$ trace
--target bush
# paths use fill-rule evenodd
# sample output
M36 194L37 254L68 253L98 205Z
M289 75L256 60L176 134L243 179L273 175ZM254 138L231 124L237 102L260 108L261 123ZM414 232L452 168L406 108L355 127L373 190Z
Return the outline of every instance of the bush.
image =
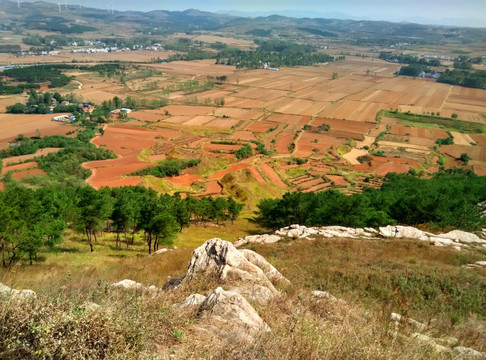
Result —
M238 159L241 159L246 158L252 155L252 149L250 145L248 144L247 144L243 146L235 153L235 157Z

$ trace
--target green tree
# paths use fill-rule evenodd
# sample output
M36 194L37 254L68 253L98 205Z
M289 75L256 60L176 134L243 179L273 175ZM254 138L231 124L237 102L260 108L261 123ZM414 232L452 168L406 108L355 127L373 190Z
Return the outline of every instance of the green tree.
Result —
M234 221L239 215L244 206L244 204L237 203L232 197L229 197L227 201L228 207L228 211L232 224Z
M112 209L112 200L108 191L104 189L98 191L88 186L79 188L78 193L77 212L75 222L77 229L83 231L85 234L92 253L94 250L94 244L97 240L96 232L100 230L105 222L110 216Z

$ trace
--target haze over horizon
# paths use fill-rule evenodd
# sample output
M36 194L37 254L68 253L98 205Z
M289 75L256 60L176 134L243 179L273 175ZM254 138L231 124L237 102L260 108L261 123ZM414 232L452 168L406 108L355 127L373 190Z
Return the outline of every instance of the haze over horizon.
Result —
M361 20L382 20L396 22L404 21L423 24L459 26L486 27L486 0L409 0L405 2L401 0L326 0L305 0L298 2L287 0L268 0L264 1L248 0L233 0L229 1L217 0L201 1L187 0L171 1L143 0L136 3L130 0L107 1L95 0L61 0L62 4L66 1L70 4L98 8L108 8L112 6L114 10L150 11L157 10L184 11L190 8L217 13L226 13L241 16L265 16L276 14L293 17L315 17ZM56 4L56 0L47 0Z

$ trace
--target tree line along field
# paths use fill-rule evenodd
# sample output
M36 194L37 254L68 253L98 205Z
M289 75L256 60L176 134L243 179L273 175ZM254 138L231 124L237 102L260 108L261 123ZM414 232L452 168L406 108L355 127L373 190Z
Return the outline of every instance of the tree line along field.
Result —
M65 88L84 99L101 102L117 97L135 96L150 100L168 98L170 105L160 108L134 111L125 119L110 118L102 133L91 141L96 146L112 150L118 158L84 163L83 167L92 171L87 182L96 188L143 184L161 191L195 195L239 194L244 199L256 187L269 186L276 195L286 190L319 191L335 187L347 193L359 192L365 186L379 186L381 178L390 172L405 173L412 171L421 174L434 173L442 166L462 166L483 174L486 164L481 148L482 134L463 135L460 129L453 128L456 141L447 147L436 145L436 140L444 137L445 129L432 130L430 123L410 122L380 115L382 110L457 118L478 123L483 121L486 110L483 91L436 83L425 80L391 76L400 66L386 61L349 56L346 60L312 67L281 68L279 72L264 70L239 70L231 66L217 65L211 60L175 62L127 68L122 79L118 76L109 78L83 71L70 71L83 86L75 88L71 83ZM166 158L203 159L198 166L183 171L181 175L163 179L150 176L136 176L132 173ZM34 129L26 116L18 123L19 116L1 114L0 125L11 131L10 140L18 127L32 136L38 129L43 134L68 132L68 125L53 123L44 117L45 124ZM234 184L223 177L234 171L251 183ZM247 143L253 148L251 156L237 159L234 153ZM463 153L470 153L471 160L466 164L458 160ZM266 152L258 151L256 143L261 143ZM215 82L216 77L224 77L224 81Z

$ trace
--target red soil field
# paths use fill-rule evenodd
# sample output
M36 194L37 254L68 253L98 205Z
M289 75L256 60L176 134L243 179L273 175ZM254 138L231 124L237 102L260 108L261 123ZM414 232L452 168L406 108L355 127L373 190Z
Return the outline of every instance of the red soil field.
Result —
M261 174L258 171L256 167L252 165L252 166L249 167L250 172L254 179L259 183L264 183L265 181Z
M164 178L179 187L188 186L192 185L195 181L200 180L206 180L202 177L197 175L191 174L182 174L184 175Z
M468 154L471 159L479 161L486 162L486 149L477 146L457 145L445 145L440 147L440 152L448 155L453 157L457 159L464 153Z
M156 121L165 119L169 116L164 114L164 112L157 109L158 110L143 110L131 112L129 116L131 118L137 119L143 121L155 122Z
M270 129L277 127L275 126L277 125L273 123L261 122L252 122L246 129L247 131L251 131L259 133L263 133Z
M243 146L241 145L233 145L221 144L206 143L204 146L205 150L210 151L223 151L234 152L238 150Z
M250 165L248 164L235 164L231 166L228 169L217 172L210 176L209 179L219 179L223 177L225 175L229 173L238 171L242 169L250 167Z
M302 157L306 157L316 152L313 150L317 148L317 152L320 153L326 152L330 147L335 146L342 146L345 142L344 140L332 137L324 134L302 133L296 142L296 150L294 154L296 156Z
M247 141L256 140L256 138L252 132L250 131L246 131L242 130L240 131L236 131L230 138L234 140L245 140Z
M276 152L279 153L289 153L289 146L292 142L296 134L292 133L282 132L276 137L275 148Z
M375 172L379 175L384 176L389 173L395 173L400 174L407 173L410 169L408 165L404 164L398 164L390 162L389 163L385 163L381 164L376 168Z
M282 188L286 188L287 187L282 181L279 176L269 165L265 163L261 163L261 168L266 176L269 178L272 183L278 187Z
M203 125L209 127L223 128L227 129L231 128L238 123L238 120L232 119L221 118L217 118ZM187 125L187 123L184 124Z
M302 188L304 190L315 186L316 185L323 183L325 182L320 178L316 178L318 179L310 178L312 179L302 182L298 183L297 187L300 188Z
M273 114L268 117L264 120L283 124L304 125L305 125L309 123L311 118L310 116L300 115L275 114Z
M139 184L141 179L139 177L123 178L122 177L142 168L157 164L139 161L137 157L141 150L164 142L155 137L164 137L177 138L181 134L177 131L163 129L161 131L126 125L117 125L109 124L106 128L103 136L99 136L91 141L98 146L102 145L106 148L112 150L120 157L113 159L89 162L82 165L92 171L92 175L87 180L93 187L98 188L104 186L112 187Z
M486 148L486 135L472 134L468 135L480 146Z
M136 156L128 156L115 159L95 161L83 163L83 167L92 171L92 175L85 181L93 187L97 189L103 186L113 187L131 185L137 185L140 181L140 177L126 178L121 178L123 176L145 167L156 164L141 162L137 160Z
M0 182L0 191L3 191L5 187L3 183L4 182Z
M400 126L392 126L390 133L398 135L408 135L414 137L430 139L447 138L448 136L447 132L443 130L439 129L416 128Z
M197 106L177 105L169 105L161 109L157 109L164 112L164 114L166 110L171 116L192 115L190 116L205 115L212 115L213 111L218 108L207 106Z
M348 186L349 184L342 176L336 175L326 175L326 176L329 180L333 182L337 185L342 186Z
M335 136L333 137L348 139L348 138L361 141L364 139L364 135L356 132L341 130L335 130L331 129L325 133L330 136Z
M343 130L355 132L362 134L366 134L369 130L376 127L376 125L372 123L361 122L338 119L325 118L321 117L315 117L310 124L311 125L317 127L323 124L326 124L330 126L332 130Z
M474 172L479 176L486 176L486 165L474 165L473 168Z
M303 192L318 192L322 191L327 190L328 187L330 187L330 184L328 183L321 183L314 186L304 190Z
M217 182L219 181L208 181L210 182L206 182L206 191L202 194L199 196L216 196L221 195L222 191L222 186Z
M12 174L12 177L19 181L20 181L26 178L26 177L38 175L47 175L43 170L39 169L31 169L29 170L24 170L16 172Z
M21 163L21 164L4 167L3 166L2 173L2 174L6 174L7 172L26 169L32 168L36 168L38 165L38 163L34 161L30 161L32 162Z

